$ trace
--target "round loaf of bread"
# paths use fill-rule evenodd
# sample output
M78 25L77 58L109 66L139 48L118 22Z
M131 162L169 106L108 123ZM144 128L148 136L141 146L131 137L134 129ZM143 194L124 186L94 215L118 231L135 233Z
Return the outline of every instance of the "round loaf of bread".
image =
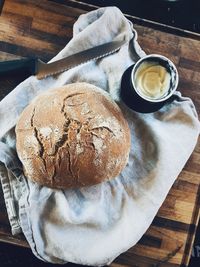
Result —
M57 89L53 89L39 95L25 108L20 117L16 126L16 144L17 152L23 166L25 176L33 181L45 186L58 189L77 188L97 184L115 177L120 173L127 163L130 147L130 131L127 122L118 106L105 91L93 85L86 83L73 83Z

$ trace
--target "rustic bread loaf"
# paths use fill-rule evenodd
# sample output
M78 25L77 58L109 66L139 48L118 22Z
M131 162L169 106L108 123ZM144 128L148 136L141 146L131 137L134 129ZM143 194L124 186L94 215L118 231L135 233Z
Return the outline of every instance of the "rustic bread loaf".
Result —
M109 96L109 94L91 84L85 83L74 83L43 93L34 99L29 106L25 108L20 117L16 126L16 144L18 156L22 163L26 177L42 185L49 187L61 189L72 188L78 188L84 186L94 185L115 177L120 173L127 163L130 147L130 131L127 123L121 111L115 102Z

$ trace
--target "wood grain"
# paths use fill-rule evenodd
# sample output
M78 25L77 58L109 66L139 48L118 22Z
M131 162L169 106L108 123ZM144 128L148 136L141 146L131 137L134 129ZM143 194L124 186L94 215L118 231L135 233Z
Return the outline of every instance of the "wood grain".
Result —
M187 265L190 257L193 240L195 235L196 227L199 217L199 198L200 166L200 138L193 153L171 189L166 199L146 233L136 245L116 259L111 265L111 267L140 266L138 267L154 266L171 267ZM72 27L79 15L95 8L70 0L55 1L23 0L6 0L0 18L0 60L5 60L13 58L18 58L30 56L37 56L46 62L55 55L65 46L72 36ZM165 29L160 30L150 27L134 24L138 34L138 41L146 53L160 53L170 58L177 65L180 77L179 89L183 95L188 96L194 101L199 115L200 113L200 92L199 88L200 80L200 41L192 36L192 38L175 35L176 34L166 33ZM29 246L22 236L11 237L10 228L2 195L0 191L0 240L7 242L14 243L21 246ZM13 77L8 76L0 80L0 100L21 81L27 77L22 76ZM129 16L129 19L136 20Z

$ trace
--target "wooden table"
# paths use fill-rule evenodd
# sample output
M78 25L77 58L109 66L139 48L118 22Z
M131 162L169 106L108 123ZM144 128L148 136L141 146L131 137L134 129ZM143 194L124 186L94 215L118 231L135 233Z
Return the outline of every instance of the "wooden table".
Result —
M111 265L113 267L137 266L141 267L146 266L187 266L189 261L197 224L199 217L199 197L200 167L200 138L192 155L173 186L149 229L141 239L138 244L122 255L117 258ZM72 27L79 15L96 7L90 6L70 0L57 1L35 0L5 0L4 6L0 18L0 60L4 60L32 56L39 56L42 60L46 61L53 57L57 52L63 48L72 36ZM198 35L190 34L160 26L141 20L137 18L129 17L133 21L138 34L139 43L147 53L160 53L170 58L177 65L180 76L179 90L184 94L192 98L196 106L198 113L200 114L200 40ZM11 235L10 228L2 195L0 191L0 240L3 242L8 242L27 247L27 243L22 235L16 236ZM21 81L26 77L22 75L20 76L5 77L0 79L0 100Z

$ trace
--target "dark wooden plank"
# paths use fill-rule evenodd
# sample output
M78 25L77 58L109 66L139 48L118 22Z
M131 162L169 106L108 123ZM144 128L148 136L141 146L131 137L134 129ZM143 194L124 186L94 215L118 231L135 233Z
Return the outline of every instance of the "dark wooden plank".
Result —
M128 14L125 14L127 18L128 18L133 21L134 21L135 24L141 25L145 27L151 28L156 30L168 33L173 33L171 34L177 35L181 37L186 37L197 40L200 40L200 34L179 28L177 27L171 26L154 21L153 21ZM56 3L64 4L62 5L68 5L72 7L77 8L88 11L94 10L95 9L99 7L97 5L85 3L84 0L49 0Z
M196 209L193 209L193 213L192 215L190 227L189 229L187 238L184 252L183 256L182 263L186 265L190 262L189 261L192 251L192 244L194 243L196 227L193 227L195 224L196 226L199 221L199 217L200 217L199 213L200 201L200 185L198 186L198 190L195 202Z
M6 0L0 0L0 16L2 11L3 8L4 2Z
M161 218L163 217L156 216L153 221L152 224L154 226L172 230L175 231L187 233L194 234L196 225L194 224L189 224L174 220L166 218Z

